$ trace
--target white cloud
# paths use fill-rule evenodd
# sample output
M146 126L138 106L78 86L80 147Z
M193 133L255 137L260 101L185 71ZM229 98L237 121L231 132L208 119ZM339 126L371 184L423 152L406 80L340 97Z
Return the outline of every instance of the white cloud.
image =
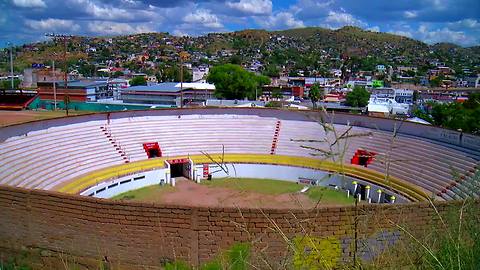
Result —
M226 2L226 6L233 9L249 15L267 15L272 13L272 1L270 0L241 0L238 2L232 2L230 1Z
M402 36L410 38L414 37L412 33L408 31L397 30L395 31L389 31L389 33Z
M46 6L45 2L42 0L13 0L13 4L19 7L30 8L45 8Z
M336 28L344 26L353 26L366 27L367 24L358 19L357 19L352 15L348 13L342 12L329 11L328 15L327 16L324 21L326 24L332 28Z
M175 36L184 37L189 36L188 33L185 32L181 30L175 29L177 30L174 30L172 34Z
M450 29L446 27L438 29L433 30L429 29L427 25L421 24L418 29L418 38L428 43L432 44L442 42L446 42L453 43L466 46L466 45L470 45L478 43L477 39L471 36L467 36L464 31L455 31Z
M264 27L270 29L283 29L300 28L305 27L304 23L300 20L295 19L294 17L291 13L287 12L280 12L270 16L265 20L258 20L257 22Z
M379 26L374 26L366 29L373 32L380 32L380 30Z
M299 0L296 4L290 7L290 9L296 17L305 20L315 19L320 16L324 16L335 2L334 0L325 1L309 0Z
M26 20L25 23L29 28L34 30L41 31L51 31L51 32L63 30L67 30L70 32L75 32L79 30L80 26L72 21L71 20L67 20L48 18L50 19L38 20Z
M137 10L132 10L124 9L106 5L102 6L90 0L71 0L75 5L82 9L88 14L92 16L96 20L110 20L114 21L127 20L131 20L138 19L141 15L143 19L153 17L152 11L143 11L139 13Z
M122 35L129 34L142 33L155 32L151 28L145 25L140 25L132 26L132 24L124 23L120 23L101 21L96 21L88 23L88 27L89 31L97 34L108 35Z
M404 17L408 19L412 19L417 17L418 15L417 11L405 11L404 13Z
M199 9L195 11L195 12L187 14L183 19L184 22L188 24L198 24L202 26L207 28L218 29L223 28L223 25L215 14L212 14L209 10L203 9Z
M431 4L432 5L434 9L439 10L444 10L446 9L448 5L447 1L443 0L430 0Z
M450 23L448 25L449 27L462 29L464 28L479 29L480 31L480 22L474 19L464 19L459 21Z

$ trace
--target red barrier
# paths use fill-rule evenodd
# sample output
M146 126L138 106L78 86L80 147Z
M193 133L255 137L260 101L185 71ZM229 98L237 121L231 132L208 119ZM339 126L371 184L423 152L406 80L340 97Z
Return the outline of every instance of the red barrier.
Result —
M153 142L149 143L143 143L143 145L144 149L147 154L148 158L156 157L160 157L162 156L162 152L158 143L159 142Z
M359 165L367 167L367 166L373 162L376 154L375 152L372 152L361 149L357 149L357 150L351 160L351 164Z

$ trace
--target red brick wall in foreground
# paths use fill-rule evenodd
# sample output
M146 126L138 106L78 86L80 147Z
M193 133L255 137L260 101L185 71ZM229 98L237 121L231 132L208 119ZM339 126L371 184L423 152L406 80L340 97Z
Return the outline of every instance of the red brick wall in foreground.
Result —
M429 222L434 214L428 204L391 205L387 206L371 205L355 207L333 207L304 211L300 210L244 209L217 208L213 209L158 205L142 203L120 202L35 190L29 190L0 186L0 252L17 252L28 250L38 250L42 254L72 255L81 265L104 260L118 268L129 269L146 266L158 267L165 261L181 259L196 265L215 257L219 250L227 248L235 242L250 242L254 247L254 255L266 254L273 264L278 263L291 252L279 231L283 232L288 239L307 233L320 239L331 239L338 240L338 251L345 260L351 260L353 253L353 240L355 229L354 217L358 216L357 235L369 248L359 244L358 257L369 257L373 247L382 250L386 243L394 243L399 236L398 229L395 224L409 224L416 234L429 229ZM449 205L444 203L439 205L440 210Z

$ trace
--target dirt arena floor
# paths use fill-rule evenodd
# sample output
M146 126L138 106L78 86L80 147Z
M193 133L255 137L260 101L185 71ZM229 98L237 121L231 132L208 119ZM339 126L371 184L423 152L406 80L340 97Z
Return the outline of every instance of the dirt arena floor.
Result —
M208 206L243 207L281 208L310 208L314 206L314 203L305 195L296 193L292 193L276 195L262 194L248 191L244 191L226 188L216 187L210 187L202 185L199 185L189 180L181 180L176 187L176 192L166 194L162 196L165 203L177 204L182 202L189 205Z
M65 110L53 111L12 111L0 110L0 126L4 126L14 124L38 120L41 120L66 116ZM69 115L79 115L88 113L90 112L74 111L69 111Z
M216 207L220 206L227 207L254 208L275 208L279 209L296 208L302 209L314 207L316 203L305 195L297 193L293 193L274 195L257 193L255 192L238 190L220 187L213 187L197 184L189 180L179 180L176 184L174 191L162 192L155 197L148 196L141 199L141 201L181 205L211 207Z

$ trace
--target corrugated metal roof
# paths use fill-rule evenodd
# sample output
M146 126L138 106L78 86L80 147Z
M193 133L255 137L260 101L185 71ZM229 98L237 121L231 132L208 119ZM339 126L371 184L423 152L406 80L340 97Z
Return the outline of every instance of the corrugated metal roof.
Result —
M122 90L129 91L149 91L153 92L157 91L158 92L171 92L173 93L180 92L181 87L181 83L175 82L165 82L167 83L162 83L153 85L145 86L134 86L127 88L126 88ZM189 89L202 90L215 90L215 86L213 84L203 83L183 83L183 89L185 90Z
M153 91L164 92L171 92L175 93L181 91L179 90L181 89L176 87L177 83L175 82L169 82L165 83L162 83L154 85L146 86L134 86L122 89L124 91L148 91L155 92ZM185 86L184 89L186 89Z

